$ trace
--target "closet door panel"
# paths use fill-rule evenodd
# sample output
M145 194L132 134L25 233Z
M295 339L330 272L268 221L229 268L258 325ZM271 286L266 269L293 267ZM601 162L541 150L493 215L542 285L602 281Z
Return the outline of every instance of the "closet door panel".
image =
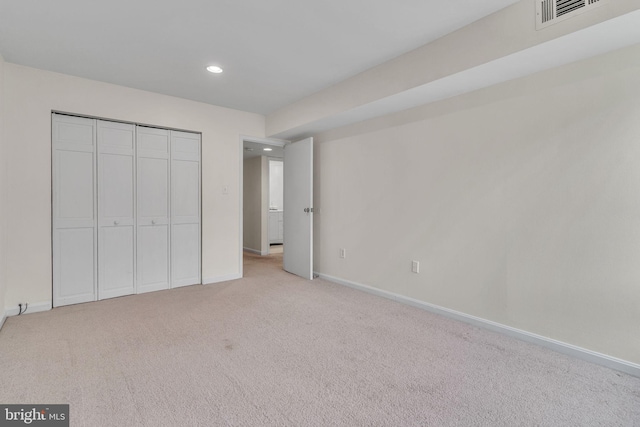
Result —
M165 129L150 128L142 126L137 126L137 142L138 154L142 153L145 157L156 157L156 156L168 158L169 150L169 131Z
M102 223L109 221L119 220L120 222L133 220L134 205L133 200L133 155L102 153L100 155L100 175L99 179L100 197L99 203L100 209L100 219Z
M102 227L102 231L99 242L99 253L101 262L99 265L99 298L102 299L131 294L133 293L134 262L133 239L133 227L129 226L115 226L113 227Z
M56 194L56 217L60 224L64 223L69 224L80 221L85 222L89 227L93 226L95 213L94 208L94 153L60 150L56 150L55 155L56 170L55 172L59 189ZM82 179L87 177L91 179Z
M195 161L174 160L172 165L173 167L172 171L174 176L173 185L173 202L172 217L177 221L182 222L197 223L199 220L199 204L200 200L199 195L199 162Z
M134 158L135 150L134 125L102 121L98 121L98 231L98 299L104 299L135 293L135 166Z
M85 151L95 152L95 120L91 119L57 114L52 114L53 131L52 129L54 144L59 149Z
M57 255L56 259L57 281L64 285L57 290L57 297L62 303L56 305L63 305L94 300L94 269L95 265L93 248L95 242L94 227L87 228L70 228L57 230L55 251Z
M137 127L137 156L137 207L138 211L137 232L137 245L138 293L167 289L170 285L170 257L169 206L170 162L169 157L169 131L160 129Z
M97 256L96 213L95 120L54 114L52 118L53 172L52 192L53 206L53 307L96 300L97 278L96 274Z
M201 283L201 259L200 184L200 134L172 131L171 136L171 257L172 287L184 286Z
M168 218L169 196L169 163L168 159L145 158L138 158L138 200L139 218L144 221L149 220L163 221L166 223Z
M200 228L198 224L173 224L172 247L172 267L174 283L174 287L185 286L199 283L200 271L200 266L198 261L200 257Z
M164 289L168 289L169 285L169 269L168 250L169 246L168 237L168 225L143 226L139 226L138 231L138 293L146 292Z

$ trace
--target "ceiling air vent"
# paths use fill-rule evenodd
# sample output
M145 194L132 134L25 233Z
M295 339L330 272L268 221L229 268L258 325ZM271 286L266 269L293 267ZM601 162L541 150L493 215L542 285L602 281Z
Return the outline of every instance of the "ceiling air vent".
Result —
M538 30L563 20L592 9L612 0L536 0L536 28Z

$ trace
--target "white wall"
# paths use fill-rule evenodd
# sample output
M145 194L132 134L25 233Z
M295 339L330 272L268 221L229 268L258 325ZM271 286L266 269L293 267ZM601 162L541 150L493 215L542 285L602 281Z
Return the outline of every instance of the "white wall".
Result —
M2 157L7 159L7 185L3 193L6 211L6 239L3 245L6 257L6 292L5 307L12 308L20 302L38 303L51 301L51 110L202 132L202 173L203 279L204 283L239 274L241 267L239 257L240 214L239 185L240 162L238 144L240 134L260 137L264 135L264 116L224 108L11 64L5 62L5 102L12 108L5 108L5 151ZM229 191L226 196L221 189L228 185Z
M267 212L268 182L267 178L268 174L268 165L266 156L260 156L248 159L244 161L243 177L243 185L244 189L243 198L243 234L244 248L266 254L268 243L268 219Z
M633 47L416 109L319 135L316 147L316 269L323 274L371 286L507 325L636 363L640 363L640 188L640 46ZM411 273L411 260L421 261L420 274ZM347 259L339 259L339 248L347 248Z
M6 159L4 145L5 141L3 128L5 103L4 90L4 71L5 63L3 58L0 54L0 328L5 315L5 296L6 290L5 267L5 246L4 242L5 230L5 221L6 215L5 210L6 204L4 187L5 181L5 165Z

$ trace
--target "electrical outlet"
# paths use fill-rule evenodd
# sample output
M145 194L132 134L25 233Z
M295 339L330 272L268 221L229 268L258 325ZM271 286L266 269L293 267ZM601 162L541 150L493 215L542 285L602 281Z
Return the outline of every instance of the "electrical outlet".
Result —
M413 260L412 263L412 272L415 273L419 273L419 261Z
M339 255L340 258L345 259L346 259L346 249L344 248L340 248Z

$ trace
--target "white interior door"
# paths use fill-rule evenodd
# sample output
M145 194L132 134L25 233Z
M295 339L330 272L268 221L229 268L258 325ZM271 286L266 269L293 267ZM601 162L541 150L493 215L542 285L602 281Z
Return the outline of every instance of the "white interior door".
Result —
M95 120L54 114L52 120L53 166L52 188L53 210L53 303L54 307L91 301L96 300L97 270L96 199Z
M98 299L111 298L135 293L135 155L135 125L97 120L98 164Z
M170 242L169 222L170 154L169 130L137 126L137 233L137 293L168 289L170 285L170 256L169 252Z
M285 270L309 280L313 279L313 137L284 146L284 244L283 265Z
M171 287L178 287L201 283L201 229L200 214L201 210L200 201L200 135L186 132L171 131L171 193L170 197L171 213Z

